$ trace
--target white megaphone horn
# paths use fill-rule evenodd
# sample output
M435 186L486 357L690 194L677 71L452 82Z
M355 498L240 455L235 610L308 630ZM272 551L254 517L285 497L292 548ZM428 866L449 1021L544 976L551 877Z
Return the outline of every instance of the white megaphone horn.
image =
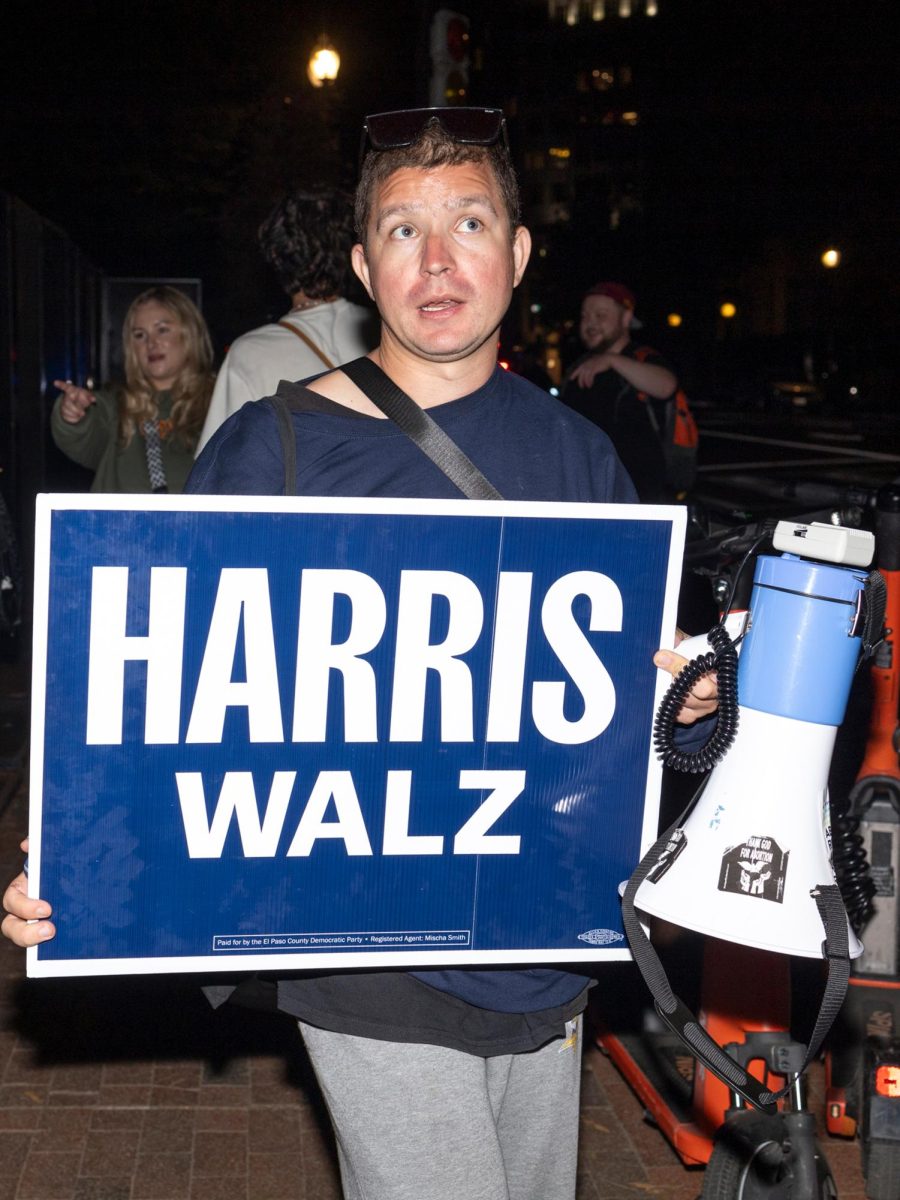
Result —
M681 757L669 743L674 716L692 682L719 663L720 715L717 729L699 761L719 760L686 820L663 835L645 856L623 890L623 921L636 963L652 993L659 1017L683 1040L695 1057L747 1102L771 1113L792 1084L775 1094L715 1042L671 988L640 919L644 913L716 938L780 953L829 960L825 989L800 1073L816 1055L844 998L851 959L863 951L850 927L832 866L827 777L837 728L843 718L854 673L862 652L869 653L881 634L886 589L882 580L859 569L872 561L873 535L826 525L779 523L772 541L783 557L759 556L739 661L727 632L719 625L707 636L716 651L676 677L660 707L654 740L665 761Z
M703 934L761 949L810 958L823 957L824 930L814 896L822 885L834 885L827 780L836 733L843 717L862 646L867 573L859 568L870 563L875 543L872 534L825 525L779 522L774 547L788 553L758 559L737 674L739 722L732 746L715 768L683 826L675 831L635 894L635 909ZM860 956L863 947L848 925L850 957ZM707 649L682 643L678 653ZM830 557L831 563L809 560ZM833 565L835 560L855 565Z

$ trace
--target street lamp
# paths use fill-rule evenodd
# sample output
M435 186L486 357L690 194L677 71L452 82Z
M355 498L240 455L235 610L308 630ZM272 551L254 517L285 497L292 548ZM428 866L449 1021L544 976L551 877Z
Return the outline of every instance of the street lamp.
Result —
M335 83L340 67L340 56L327 37L323 34L319 39L314 48L308 64L307 71L308 78L313 87L320 88Z
M726 301L720 305L719 311L722 318L729 320L733 319L736 316L737 310L736 306L731 301Z
M833 246L828 246L820 256L820 261L829 273L829 282L826 286L825 301L825 313L827 325L827 357L823 374L824 380L837 371L836 353L836 338L838 287L839 274L836 270L841 261L841 252Z

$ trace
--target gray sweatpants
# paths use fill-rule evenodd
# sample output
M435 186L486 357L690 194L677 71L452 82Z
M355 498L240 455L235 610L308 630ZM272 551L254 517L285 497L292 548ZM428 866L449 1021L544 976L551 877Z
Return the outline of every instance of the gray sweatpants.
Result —
M437 1046L394 1043L330 1032L298 1022L335 1128L345 1200L575 1200L581 1049L581 1018L569 1025L570 1038L558 1039L536 1051L484 1058Z

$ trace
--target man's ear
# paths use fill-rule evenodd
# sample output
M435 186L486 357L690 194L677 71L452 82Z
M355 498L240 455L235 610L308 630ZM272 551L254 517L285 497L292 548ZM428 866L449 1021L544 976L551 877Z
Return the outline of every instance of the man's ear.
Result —
M623 306L622 326L627 330L630 330L634 315L633 311L629 308Z
M371 287L368 263L363 245L358 243L352 247L351 254L351 264L354 272L360 280L365 288L370 298L374 301L374 295Z
M515 231L513 241L514 278L513 287L518 286L530 258L532 243L530 232L526 227L519 225Z

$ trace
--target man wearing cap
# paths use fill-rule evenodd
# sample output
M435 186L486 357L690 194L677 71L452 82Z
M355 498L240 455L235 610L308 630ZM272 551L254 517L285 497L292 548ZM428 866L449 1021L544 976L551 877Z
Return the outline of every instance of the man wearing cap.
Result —
M608 433L643 502L664 502L671 499L671 491L666 484L666 466L659 431L665 427L664 404L677 390L677 379L665 360L654 351L634 344L630 333L641 327L634 314L635 298L631 290L621 283L606 280L595 285L586 294L582 303L579 333L588 352L569 370L561 400Z
M344 1194L356 1200L575 1200L581 1029L590 978L564 970L462 968L408 972L379 970L300 974L277 982L277 1007L297 1018L335 1127ZM381 114L366 119L366 150L357 197L354 266L383 317L381 343L369 358L452 438L496 489L506 498L600 502L633 501L634 491L605 434L534 386L497 367L498 327L527 262L531 238L518 221L518 194L500 110L450 109ZM290 402L290 428L296 450L295 491L307 495L459 498L460 492L443 471L340 370L303 385L283 384L278 395ZM188 492L279 494L285 490L285 458L276 405L264 400L244 406L216 433L195 466ZM23 875L6 890L3 933L22 946L54 935L47 902L28 898ZM681 717L690 730L715 707L713 684L700 683ZM658 652L656 664L674 671L683 660L670 652Z

